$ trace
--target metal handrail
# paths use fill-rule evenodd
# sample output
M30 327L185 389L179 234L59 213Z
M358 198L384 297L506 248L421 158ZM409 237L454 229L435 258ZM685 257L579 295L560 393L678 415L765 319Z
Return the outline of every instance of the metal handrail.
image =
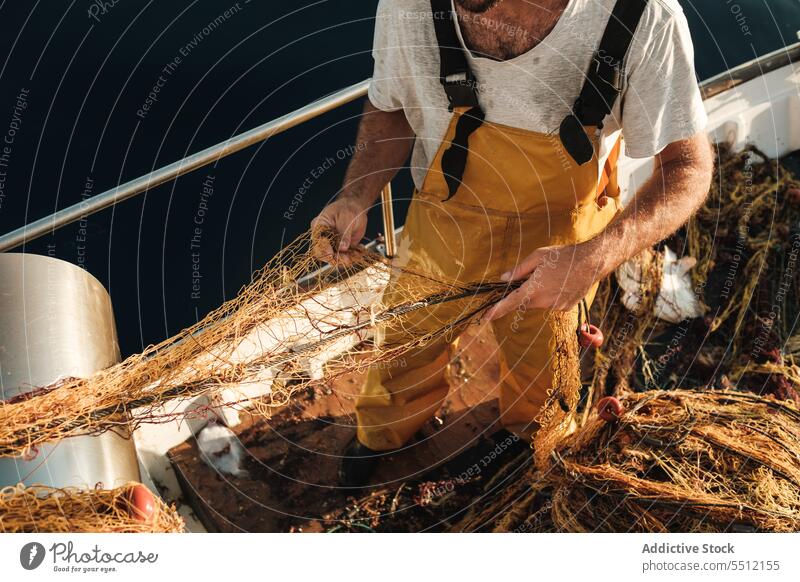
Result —
M395 257L397 248L396 243L396 232L393 208L392 189L391 181L384 186L381 195L385 248L385 254L387 258L391 258Z
M172 180L294 127L365 95L371 79L367 79L274 120L266 123L194 154L76 204L10 232L0 237L0 252L6 251L96 213L166 182Z

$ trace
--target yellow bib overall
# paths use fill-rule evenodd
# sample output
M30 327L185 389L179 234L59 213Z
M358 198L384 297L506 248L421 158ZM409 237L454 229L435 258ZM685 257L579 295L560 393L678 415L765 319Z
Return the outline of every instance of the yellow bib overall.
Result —
M414 195L399 242L398 263L442 280L464 283L494 282L533 251L544 246L576 244L601 233L620 209L615 173L618 144L600 175L596 153L590 162L578 166L565 150L559 137L486 122L469 137L469 153L461 184L451 199L442 168L442 156L453 139L459 118L466 108L456 108L447 133L429 169L421 191ZM371 449L382 452L403 446L435 414L449 391L445 373L452 352L450 346L462 329L403 356L398 364L371 369L356 405L359 441ZM498 343L501 367L500 406L502 425L528 437L535 428L534 421L552 385L552 335L542 310L524 309L491 323ZM458 306L445 304L416 314L415 327L434 329L461 316ZM399 295L407 281L391 281L384 295L385 305L400 304L405 299ZM400 341L383 333L378 335L378 341ZM578 306L572 312L578 327ZM542 267L542 278L547 278L547 266ZM586 300L590 303L595 293L593 288ZM594 128L587 128L587 135L595 136ZM597 152L596 137L591 139Z

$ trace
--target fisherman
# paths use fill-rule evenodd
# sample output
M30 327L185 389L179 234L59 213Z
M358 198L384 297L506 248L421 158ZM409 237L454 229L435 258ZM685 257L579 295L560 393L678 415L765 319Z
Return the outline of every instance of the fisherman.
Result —
M704 127L707 121L694 70L693 49L686 19L677 0L380 0L373 50L374 72L358 134L358 143L341 192L312 223L339 233L338 249L319 244L317 254L332 263L348 264L366 232L368 210L411 153L411 170L416 188L398 244L398 264L458 282L521 281L522 285L490 309L486 315L498 340L501 365L500 408L502 426L529 440L553 380L551 332L545 321L549 310L570 312L578 329L579 307L590 305L599 282L625 261L671 235L701 206L708 192L714 163ZM381 455L405 446L436 412L449 392L445 374L452 348L451 337L436 340L404 356L404 365L371 369L356 405L358 434L343 455L340 477L344 487L367 485ZM655 158L653 172L623 209L615 168L622 149L629 158ZM383 297L389 304L400 285L392 281Z

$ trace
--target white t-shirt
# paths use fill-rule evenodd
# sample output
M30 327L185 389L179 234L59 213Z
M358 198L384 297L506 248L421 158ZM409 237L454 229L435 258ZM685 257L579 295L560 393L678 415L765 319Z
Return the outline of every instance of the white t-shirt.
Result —
M637 158L654 156L672 142L690 137L703 130L707 121L694 69L693 48L686 19L677 0L650 0L635 34L626 61L623 93L612 112L605 120L600 143L600 168L623 129L625 155ZM593 53L597 48L616 0L571 0L550 34L531 50L513 59L502 61L468 55L470 65L479 84L479 97L488 121L543 133L555 133L580 93ZM403 110L417 137L411 164L415 184L419 188L446 132L451 116L445 94L439 80L439 54L429 0L381 0L378 8L373 53L375 67L368 97L374 106L385 111ZM508 34L527 34L525 30L510 28ZM489 25L500 26L483 14Z

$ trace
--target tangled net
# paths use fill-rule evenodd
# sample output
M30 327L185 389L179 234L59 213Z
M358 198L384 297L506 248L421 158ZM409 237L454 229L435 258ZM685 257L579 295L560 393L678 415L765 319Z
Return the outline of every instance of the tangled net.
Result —
M554 340L553 353L551 361L554 372L553 377L553 385L549 391L544 405L535 420L539 428L534 435L533 444L535 462L538 467L546 466L552 453L560 446L575 422L581 387L578 344L575 331L569 317L563 312L552 312L547 323L552 327Z
M22 485L0 489L0 532L11 533L177 533L184 531L184 522L173 507L167 506L163 501L150 495L146 498L150 504L145 515L136 507L144 486L137 483L130 483L122 487L111 490L93 489L85 490L74 488L57 489L43 486L26 487Z
M728 392L676 391L633 394L624 400L628 410L616 425L595 418L555 462L545 479L554 485L551 518L556 529L572 531L626 531L685 532L747 530L772 531L796 531L800 529L800 413L795 409L756 395Z
M558 331L553 361L558 378L537 421L541 427L534 440L535 469L500 493L479 501L457 527L465 531L488 527L498 531L728 531L734 529L800 531L800 452L798 426L800 336L793 329L800 314L800 280L800 185L787 169L751 148L739 154L721 150L720 175L704 208L668 244L698 258L694 286L707 308L707 316L673 326L654 318L653 312L663 266L658 252L646 252L639 262L642 274L641 302L634 313L621 306L614 282L605 282L594 305L608 341L594 356L594 368L582 399L575 331L559 313L549 321ZM268 414L312 383L387 362L443 334L454 333L511 289L494 281L444 281L406 266L399 266L370 251L359 252L348 269L323 271L310 250L315 239L327 233L308 234L279 253L238 296L182 333L88 379L67 379L0 404L0 456L28 455L44 442L205 414L212 405L177 409L166 404L207 395L214 406L247 406L255 413ZM598 399L615 393L628 410L615 424L600 420L594 412ZM458 301L459 313L425 329L414 324L412 314L423 308L435 317L438 306ZM391 278L403 303L384 304L377 297ZM370 342L372 331L379 326L392 330L387 336L404 338L396 344ZM56 504L75 495L45 495ZM578 419L578 432L568 437L573 421Z
M488 529L495 531L641 532L800 531L800 371L795 360L800 354L800 336L795 328L800 313L800 269L800 181L783 165L751 147L737 154L721 147L718 178L703 209L667 243L699 259L693 274L695 292L705 301L706 316L676 325L656 319L654 309L663 270L660 254L649 250L637 261L643 275L638 310L629 312L617 299L619 290L613 281L604 282L594 307L608 338L604 346L595 352L591 378L586 387L581 427L541 461L522 479L497 494L480 500L454 529L465 531ZM614 423L599 418L594 407L599 399L615 393L627 411Z
M460 326L509 291L508 283L441 281L407 267L399 267L369 249L354 253L351 266L343 270L324 270L311 249L326 233L309 233L284 249L237 296L192 327L87 379L69 378L0 403L0 456L35 455L40 444L79 435L95 435L123 426L133 430L144 423L155 423L208 414L210 405L178 410L165 407L168 402L206 395L218 406L250 407L254 413L265 414L289 401L291 395L324 376L326 380L394 358ZM435 317L437 306L458 301L460 318L443 322L433 329L409 325L409 315L423 308ZM375 345L366 341L378 324L389 330L402 331L402 343ZM405 298L402 304L382 305L376 298L376 289L384 288L391 277L396 280L397 295ZM269 393L253 400L252 394ZM316 367L319 373L308 373Z
M617 423L609 423L595 416L559 450L548 470L531 473L529 483L519 482L458 526L469 531L490 524L494 531L647 532L799 531L800 523L800 412L775 400L746 393L675 390L630 394L622 400L628 410ZM536 510L533 496L547 490L548 501Z
M641 307L635 312L628 311L617 299L619 291L613 281L606 282L598 294L595 308L608 340L604 348L595 354L592 387L595 396L632 389L659 389L715 386L726 389L744 389L794 401L800 407L800 369L795 362L800 355L800 335L796 329L800 311L800 181L789 168L752 147L738 153L720 147L718 173L704 207L666 244L698 260L692 272L694 291L706 306L706 316L675 325L656 319L653 308L661 276L660 254L648 252L638 261L644 272Z

